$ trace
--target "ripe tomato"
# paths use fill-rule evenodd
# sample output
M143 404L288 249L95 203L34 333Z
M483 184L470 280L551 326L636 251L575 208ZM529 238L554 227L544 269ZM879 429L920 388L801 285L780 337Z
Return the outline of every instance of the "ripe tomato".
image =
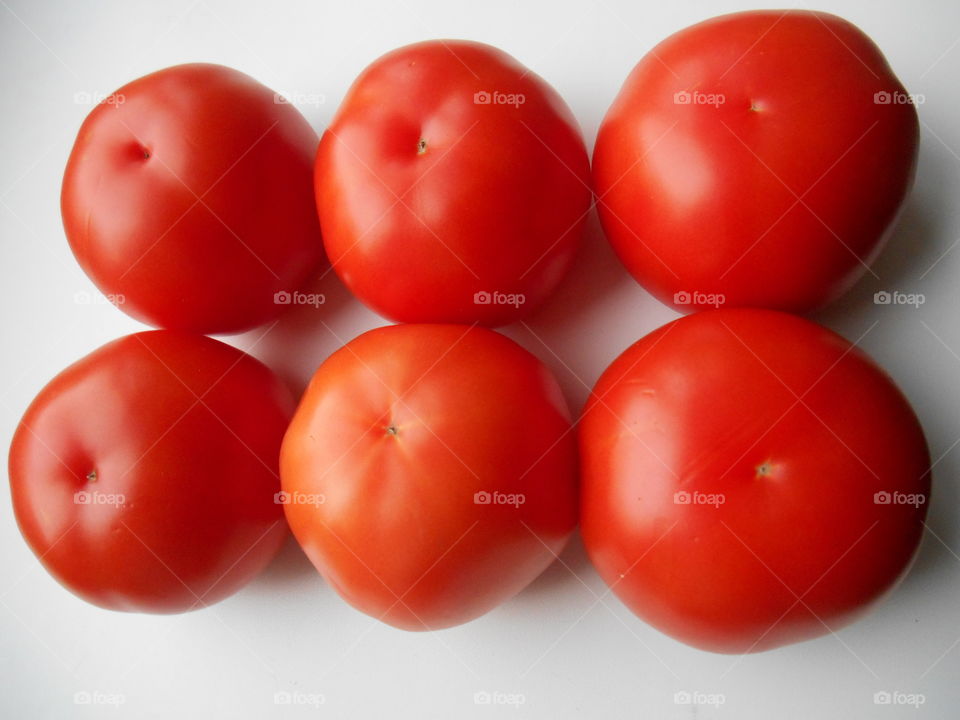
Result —
M576 121L562 99L547 83L504 52L480 43L460 41L428 41L394 50L376 61L357 78L320 143L315 176L317 201L327 253L341 279L361 300L383 316L406 322L477 322L488 325L509 323L537 307L554 289L572 262L592 199L588 157Z
M70 245L83 269L104 293L125 299L119 307L137 319L156 326L208 333L238 333L271 319L283 309L282 298L309 279L323 259L323 251L312 191L312 164L318 138L301 114L274 92L243 73L218 65L188 64L157 71L119 89L91 112L81 127L65 171L61 202L64 225Z
M614 248L635 279L662 301L683 310L716 306L759 306L804 313L839 296L865 271L890 232L913 179L919 140L916 108L876 46L855 26L833 15L803 11L761 11L722 16L687 28L663 41L636 65L600 126L592 165L601 222Z
M287 518L297 540L320 573L353 607L406 630L439 629L472 620L516 594L549 565L569 537L577 521L575 444L569 413L556 380L540 361L509 339L484 328L453 325L399 325L372 330L351 341L321 365L310 384L285 437L281 453L281 476Z
M824 634L857 618L904 575L921 538L930 484L928 451L917 417L888 376L865 355L831 331L794 316L754 308L702 312L665 325L630 347L603 373L589 400L581 423L582 491L582 534L590 557L604 580L633 612L663 632L698 648L733 653L760 651Z
M209 338L173 331L151 331L123 337L103 346L61 372L40 393L21 419L10 449L9 471L14 510L22 534L48 571L69 590L91 603L114 610L172 613L207 606L234 593L267 565L287 535L281 507L277 504L279 447L294 404L289 392L265 366L239 350Z

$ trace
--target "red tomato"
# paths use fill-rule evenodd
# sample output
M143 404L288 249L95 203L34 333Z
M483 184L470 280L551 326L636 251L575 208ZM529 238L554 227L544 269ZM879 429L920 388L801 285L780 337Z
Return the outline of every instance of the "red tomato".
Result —
M188 64L157 71L119 89L91 112L81 127L65 171L61 202L65 230L74 254L88 276L128 314L150 325L208 333L241 332L271 319L283 309L285 298L315 272L324 255L312 192L312 164L318 138L302 115L281 97L245 74L218 65Z
M717 306L758 306L801 312L821 306L843 293L865 270L888 237L913 180L919 140L917 111L877 47L855 26L830 14L802 11L761 11L722 16L688 28L664 40L635 66L600 127L592 163L600 218L612 245L632 275L661 301L686 311Z
M630 347L603 373L588 403L581 423L582 491L582 533L589 555L602 577L632 611L658 629L694 647L729 653L760 651L824 634L858 618L904 574L920 541L930 487L929 458L922 430L906 399L874 361L832 332L795 316L765 310L727 309L691 315L662 327Z
M540 361L509 339L483 328L453 325L405 325L380 328L363 334L332 355L316 372L289 428L281 452L281 476L288 522L305 552L326 580L354 607L404 630L445 628L477 618L520 591L551 563L572 532L577 520L575 443L569 413L556 380Z
M98 349L64 370L43 389L25 413L11 444L9 470L14 510L22 534L48 571L66 588L91 603L114 610L175 613L209 605L234 593L269 563L287 535L280 504L276 503L279 446L294 405L289 392L265 366L237 349L209 338L172 331L151 331L123 337Z
M479 43L460 41L431 41L400 48L378 59L358 77L321 140L315 174L317 201L327 253L341 279L364 302L383 316L406 322L477 322L491 326L510 322L533 310L553 291L572 262L592 199L588 157L575 119L559 95L539 77L500 50Z

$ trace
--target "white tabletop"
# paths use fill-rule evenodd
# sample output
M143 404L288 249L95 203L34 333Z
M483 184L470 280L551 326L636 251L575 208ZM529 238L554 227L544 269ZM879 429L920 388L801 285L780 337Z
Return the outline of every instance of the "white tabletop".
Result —
M947 0L824 1L816 5L855 22L877 42L910 92L924 94L919 174L899 229L867 279L817 319L854 340L869 330L860 344L889 370L915 405L937 461L929 525L917 563L901 587L872 615L835 635L751 657L719 656L690 649L646 626L604 590L577 539L554 566L515 599L470 625L428 635L399 632L351 609L320 578L292 541L264 574L237 595L208 610L172 617L121 614L90 607L64 590L44 572L19 535L8 500L0 503L0 716L12 718L149 717L670 718L955 717L960 695L960 505L957 482L960 465L960 239L960 4ZM67 250L59 214L59 180L76 131L90 106L83 102L155 69L187 61L212 61L239 68L294 99L319 133L352 80L365 65L388 49L425 38L450 37L484 40L509 52L554 84L573 108L591 148L602 115L634 62L665 35L709 16L750 7L753 3L707 2L405 0L379 5L364 3L101 0L93 3L0 0L0 271L1 275L0 436L6 445L27 403L54 374L101 343L143 327L103 302ZM575 410L604 367L631 342L676 315L642 290L616 262L593 220L591 237L571 275L544 309L526 323L502 329L554 368ZM362 331L383 324L330 275L317 287L329 300L321 310L295 308L262 340L263 329L229 339L270 364L298 389L330 352ZM924 293L922 307L874 305L878 290ZM920 694L923 705L877 706L877 692ZM702 704L683 704L683 691Z

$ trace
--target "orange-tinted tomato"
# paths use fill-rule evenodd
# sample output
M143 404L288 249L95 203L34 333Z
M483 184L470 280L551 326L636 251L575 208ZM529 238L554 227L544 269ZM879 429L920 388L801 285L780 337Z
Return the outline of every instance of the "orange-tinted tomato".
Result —
M358 609L392 625L409 630L436 629L470 621L519 592L553 561L577 523L575 437L567 408L556 380L539 360L507 338L484 328L455 325L401 325L380 328L359 336L326 360L313 377L285 438L281 454L281 475L288 523L309 558L337 592Z

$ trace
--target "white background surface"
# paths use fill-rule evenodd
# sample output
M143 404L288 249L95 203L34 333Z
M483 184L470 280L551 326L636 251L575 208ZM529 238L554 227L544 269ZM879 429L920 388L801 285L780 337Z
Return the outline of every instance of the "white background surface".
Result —
M576 540L556 564L516 599L473 623L437 634L409 634L378 623L348 607L323 583L292 541L264 574L239 594L212 608L183 616L157 617L111 613L86 605L49 579L20 538L8 499L0 502L0 716L11 718L117 717L673 718L956 717L960 699L960 514L957 484L960 452L960 248L960 131L957 78L960 73L960 5L950 0L915 2L825 2L819 5L856 23L876 41L909 91L925 95L918 180L901 225L871 276L817 319L860 343L892 373L918 410L937 463L929 526L916 567L891 599L866 619L832 636L743 659L698 652L657 633L607 595ZM0 437L5 446L30 399L60 369L110 339L143 328L108 304L76 304L75 293L98 293L73 260L63 235L58 208L60 178L75 132L90 106L75 102L76 93L107 94L135 77L175 63L206 60L237 67L287 95L304 94L303 113L320 133L355 76L372 59L399 45L434 37L474 38L499 46L539 73L561 92L578 118L591 149L599 121L630 68L661 38L695 21L756 5L730 2L438 2L234 3L219 0L91 3L0 0L0 270L1 274ZM675 316L636 285L614 259L594 223L574 273L529 325L503 329L554 368L575 411L604 367L632 341ZM384 322L351 299L332 273L316 286L329 300L321 310L295 309L262 339L263 329L229 339L267 362L299 390L317 365L342 342ZM873 293L882 289L926 294L922 308L873 305ZM872 698L876 691L923 693L923 707L877 707ZM676 705L675 691L724 694L721 707ZM75 692L122 694L123 706L75 706ZM278 690L324 697L322 706L273 704ZM523 695L520 706L474 704L478 691Z

